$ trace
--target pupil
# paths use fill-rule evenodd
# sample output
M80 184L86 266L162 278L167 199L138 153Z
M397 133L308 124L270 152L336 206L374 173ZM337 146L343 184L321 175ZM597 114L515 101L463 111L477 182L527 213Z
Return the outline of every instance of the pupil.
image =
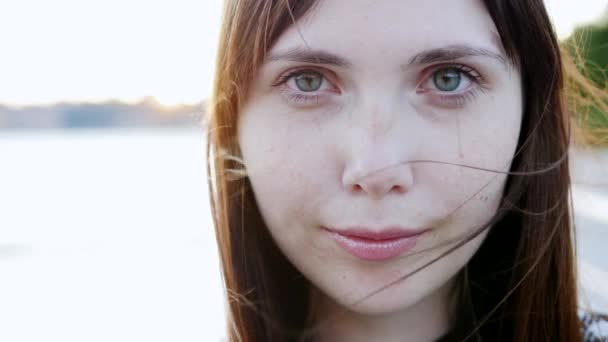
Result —
M461 78L460 72L453 68L447 68L449 69L444 69L437 72L434 77L434 81L435 85L439 90L444 91L452 91L457 89L460 84Z
M299 90L306 92L310 92L315 91L319 89L321 85L322 78L319 74L313 73L306 73L296 76L296 84Z

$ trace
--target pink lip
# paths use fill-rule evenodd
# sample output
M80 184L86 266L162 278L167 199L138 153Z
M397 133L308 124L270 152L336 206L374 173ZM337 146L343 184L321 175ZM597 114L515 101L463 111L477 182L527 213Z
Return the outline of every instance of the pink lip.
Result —
M414 248L419 237L428 230L420 230L406 229L398 227L393 227L380 230L373 230L365 228L355 227L357 228L335 229L325 228L340 247L352 255L364 260L373 261L384 261L398 256Z

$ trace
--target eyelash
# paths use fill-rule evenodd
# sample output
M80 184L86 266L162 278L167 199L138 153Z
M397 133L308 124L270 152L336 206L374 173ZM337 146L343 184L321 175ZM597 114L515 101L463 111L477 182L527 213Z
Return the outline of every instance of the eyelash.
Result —
M449 108L461 108L475 99L479 92L483 92L488 89L486 79L474 69L468 66L461 64L445 64L433 66L433 69L425 73L425 76L419 84L418 87L422 84L426 83L437 71L448 69L455 69L472 82L472 85L468 87L465 91L455 94L448 92L439 91L431 96L435 97L439 101L441 105L445 105ZM417 93L421 94L433 91L428 89L417 89ZM450 95L445 95L442 93L447 93Z
M271 86L274 87L279 87L281 91L281 95L287 98L287 101L291 104L297 106L313 106L319 103L322 97L327 95L325 94L319 94L309 95L297 92L290 88L286 86L286 83L292 78L298 75L308 72L320 74L323 78L324 81L329 82L324 72L317 70L313 68L300 68L288 72L279 78L280 79Z
M472 86L468 87L467 90L457 94L444 95L440 93L451 93L439 91L431 96L436 98L440 105L450 108L462 108L468 103L474 100L479 93L488 89L484 77L472 68L462 64L445 64L432 66L432 70L425 72L422 81L418 83L416 93L421 94L433 91L432 89L418 89L420 85L426 83L438 71L451 68L456 70L472 82ZM322 98L328 96L328 94L306 94L297 91L286 86L286 83L292 78L298 75L308 72L320 74L325 82L330 82L323 71L308 67L309 68L301 68L290 71L281 76L278 81L270 86L277 87L281 89L281 95L285 97L289 103L295 106L313 106L321 102Z

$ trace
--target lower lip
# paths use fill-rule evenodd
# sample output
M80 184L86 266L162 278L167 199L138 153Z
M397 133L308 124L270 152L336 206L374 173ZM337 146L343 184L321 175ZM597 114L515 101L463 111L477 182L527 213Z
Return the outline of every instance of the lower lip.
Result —
M414 248L418 239L423 233L406 237L383 240L375 240L367 239L340 234L334 231L328 231L337 244L350 254L361 259L369 261L385 261L396 257Z

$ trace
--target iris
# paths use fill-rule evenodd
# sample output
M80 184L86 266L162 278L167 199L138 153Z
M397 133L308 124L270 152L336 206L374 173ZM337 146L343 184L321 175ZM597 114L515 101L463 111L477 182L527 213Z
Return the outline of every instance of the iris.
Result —
M433 81L438 90L447 92L456 90L459 86L462 79L460 70L453 68L444 68L434 73L433 77Z
M295 83L297 87L300 91L307 92L311 92L319 90L322 84L323 76L318 73L312 72L305 72L301 73L295 77Z

